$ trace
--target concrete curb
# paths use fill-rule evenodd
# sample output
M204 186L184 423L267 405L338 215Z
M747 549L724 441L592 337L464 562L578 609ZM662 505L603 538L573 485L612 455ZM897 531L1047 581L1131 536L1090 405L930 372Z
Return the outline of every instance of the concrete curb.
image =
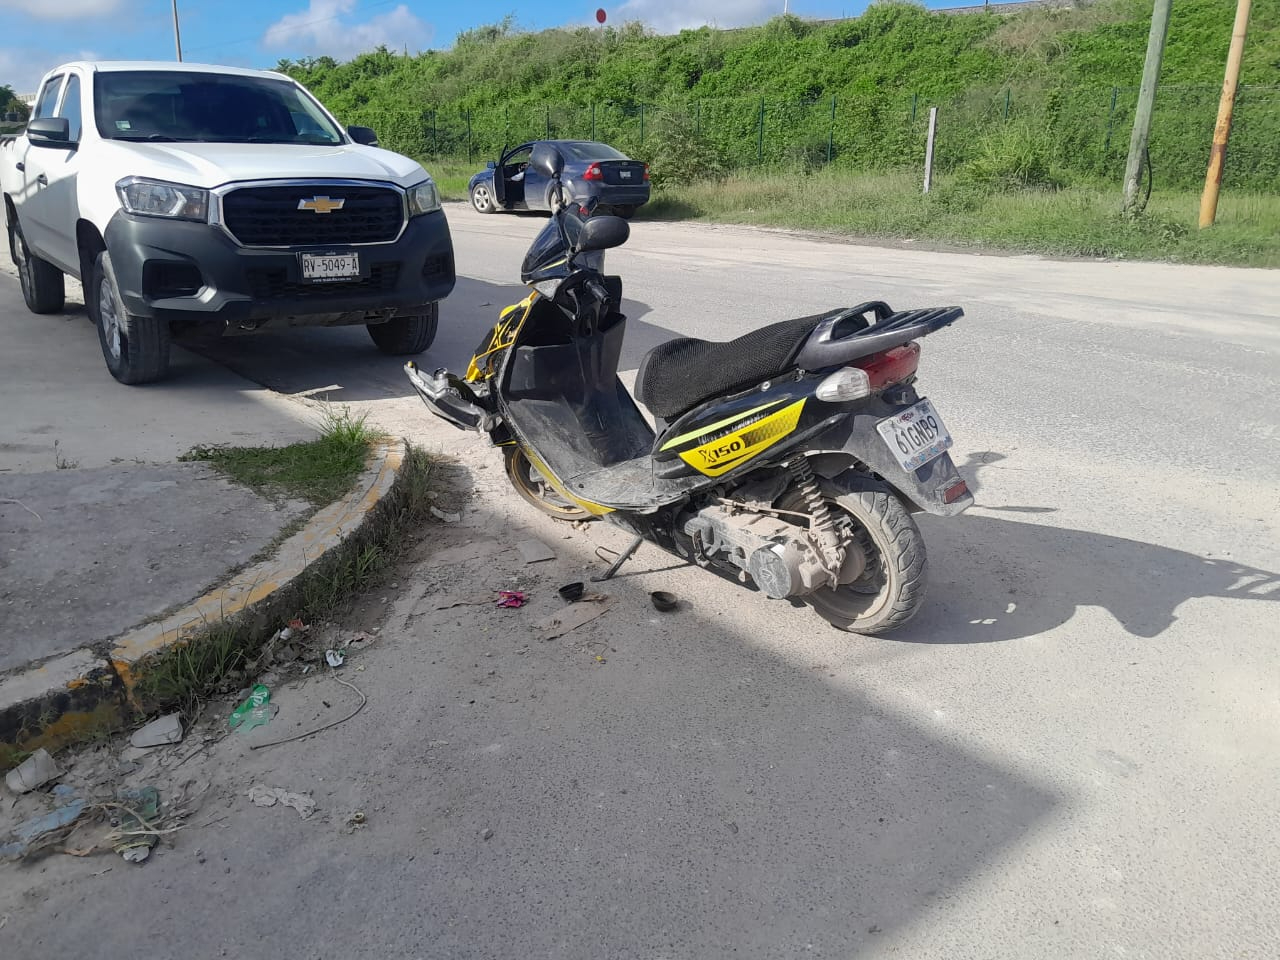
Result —
M403 440L377 444L356 486L346 497L317 512L300 531L281 544L270 558L236 574L227 584L202 596L167 618L135 629L115 639L63 655L38 666L25 668L0 678L0 771L11 767L24 755L42 746L51 750L120 728L149 706L142 688L149 664L174 647L198 641L200 634L212 626L234 618L243 621L281 616L277 602L296 593L293 589L305 572L318 566L342 544L367 532L378 509L396 492L409 451Z

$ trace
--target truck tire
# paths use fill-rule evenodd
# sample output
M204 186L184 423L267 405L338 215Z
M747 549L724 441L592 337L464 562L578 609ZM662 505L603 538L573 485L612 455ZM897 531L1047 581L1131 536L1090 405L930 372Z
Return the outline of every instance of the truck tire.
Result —
M398 316L388 321L366 326L372 340L382 353L393 356L415 355L425 351L433 342L437 334L439 308L437 303L426 304L423 313L409 316Z
M15 215L9 223L9 241L12 259L18 268L20 281L25 303L32 312L38 314L49 314L61 312L65 304L65 277L58 268L34 255L27 247L18 221Z
M85 292L86 306L97 329L106 365L114 378L123 384L132 385L147 383L161 379L168 371L171 339L168 321L132 315L126 311L108 252L102 251L96 258L89 283Z

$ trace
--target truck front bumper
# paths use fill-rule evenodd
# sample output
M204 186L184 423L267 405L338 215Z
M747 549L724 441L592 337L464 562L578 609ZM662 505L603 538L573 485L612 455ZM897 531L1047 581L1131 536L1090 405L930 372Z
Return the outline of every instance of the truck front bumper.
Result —
M424 305L444 299L455 286L455 266L450 230L443 210L410 219L398 241L341 248L256 248L240 246L215 225L115 214L104 236L122 298L129 313L181 323L221 323L227 333L247 333L269 326L298 326L370 323L421 312ZM300 254L357 253L360 259L361 278L333 283L309 283L302 279Z

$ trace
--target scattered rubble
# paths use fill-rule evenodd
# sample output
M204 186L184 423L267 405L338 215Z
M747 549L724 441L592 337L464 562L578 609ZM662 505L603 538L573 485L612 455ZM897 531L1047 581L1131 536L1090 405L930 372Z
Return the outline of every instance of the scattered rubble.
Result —
M532 564L556 559L556 554L541 541L532 539L519 542L514 546L525 564Z
M16 794L28 793L61 776L62 772L46 749L39 748L21 764L6 775L6 783L9 789Z
M599 617L613 605L613 598L603 597L593 603L575 603L561 609L537 622L535 626L541 633L541 640L548 641L564 635Z
M310 797L302 794L289 792L281 788L269 787L262 784L254 784L249 790L247 795L249 800L257 806L270 807L278 804L294 809L303 820L309 819L314 813L316 809L316 801Z
M130 744L136 748L143 749L182 742L183 730L180 714L174 713L156 719L137 730L130 736Z

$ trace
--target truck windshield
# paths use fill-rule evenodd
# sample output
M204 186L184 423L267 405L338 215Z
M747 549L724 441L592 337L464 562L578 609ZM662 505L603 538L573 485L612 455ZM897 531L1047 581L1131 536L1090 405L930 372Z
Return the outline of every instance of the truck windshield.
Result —
M290 81L257 77L193 72L123 71L96 73L94 102L96 126L103 139L139 141L171 141L336 145L346 142L343 134L309 95Z

